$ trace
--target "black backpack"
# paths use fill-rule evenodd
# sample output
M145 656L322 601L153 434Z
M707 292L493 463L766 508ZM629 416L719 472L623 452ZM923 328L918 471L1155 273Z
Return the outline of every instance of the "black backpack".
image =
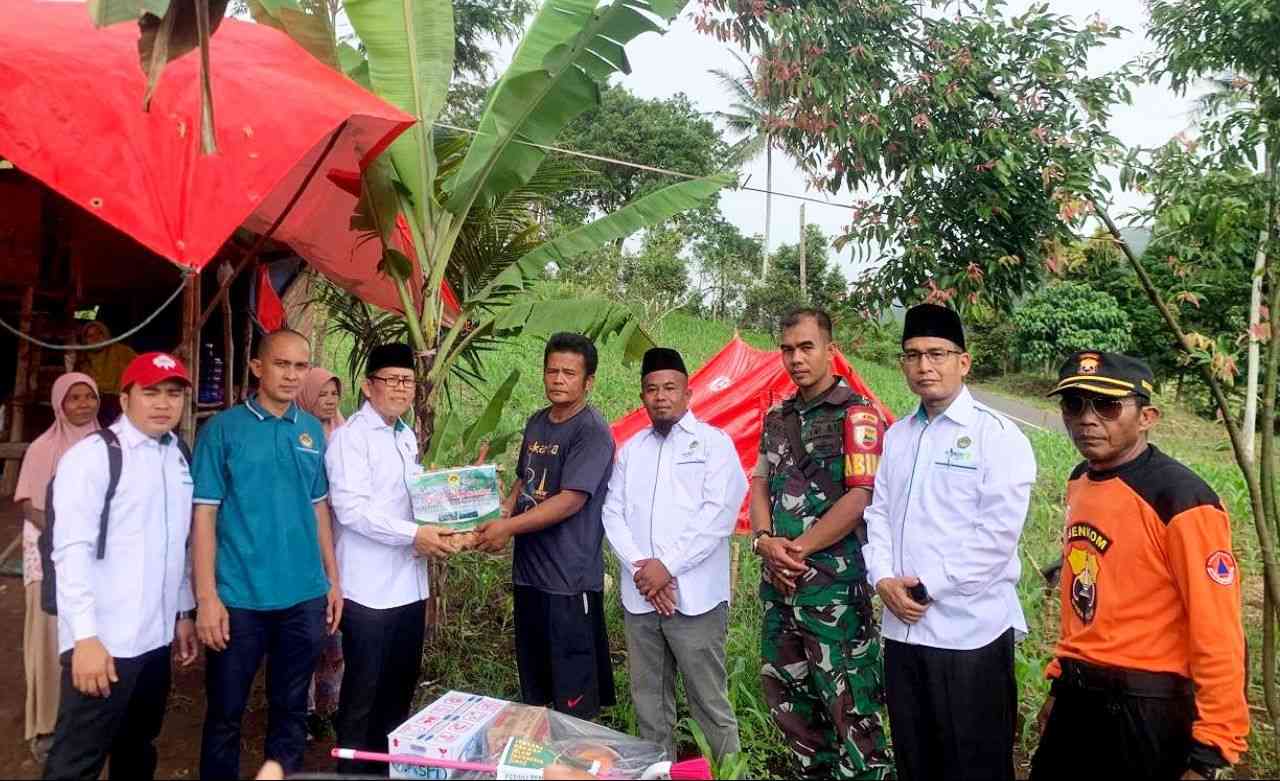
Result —
M56 581L56 571L52 560L53 534L55 519L53 490L55 481L51 479L46 490L45 509L45 527L38 539L38 546L43 573L41 585L41 609L51 616L57 616ZM100 515L96 554L98 560L104 560L110 507L122 475L123 457L118 437L112 430L104 428L92 433L103 439L107 447L108 461L108 482ZM191 462L191 454L184 440L174 435L178 449L189 466Z

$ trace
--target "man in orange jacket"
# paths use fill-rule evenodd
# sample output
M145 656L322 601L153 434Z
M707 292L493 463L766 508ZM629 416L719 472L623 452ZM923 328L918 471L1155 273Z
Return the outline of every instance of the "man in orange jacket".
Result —
M1249 731L1239 569L1232 553L1230 521L1216 493L1191 470L1148 443L1148 433L1161 415L1151 403L1153 375L1137 358L1088 350L1068 358L1052 395L1059 395L1064 423L1085 461L1074 470L1068 483L1061 589L1061 634L1046 675L1054 681L1040 716L1041 742L1032 764L1032 779L1078 778L1081 757L1121 778L1214 778L1240 758Z

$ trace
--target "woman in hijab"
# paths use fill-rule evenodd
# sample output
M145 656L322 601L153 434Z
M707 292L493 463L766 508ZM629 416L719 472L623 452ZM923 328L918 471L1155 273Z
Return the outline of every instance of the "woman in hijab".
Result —
M76 371L86 374L96 381L99 389L99 422L104 426L114 423L121 411L119 400L120 389L119 380L124 370L136 356L135 352L121 341L99 349L79 351L75 365ZM83 345L98 344L110 339L112 335L106 325L95 320L86 323L80 330L79 342Z
M61 456L76 443L99 428L97 417L99 402L98 388L93 378L83 373L66 373L54 382L51 397L56 422L29 446L21 466L15 497L24 512L23 538L23 576L26 595L26 613L23 644L26 687L25 736L37 761L43 764L51 744L57 717L61 673L58 653L57 618L45 613L41 606L41 582L43 578L37 540L45 525L45 494Z
M327 636L308 696L308 730L312 738L328 737L328 725L337 708L344 667L340 632ZM321 421L327 439L346 421L338 409L341 393L341 382L335 374L321 367L312 367L304 378L297 400L299 407L315 416Z

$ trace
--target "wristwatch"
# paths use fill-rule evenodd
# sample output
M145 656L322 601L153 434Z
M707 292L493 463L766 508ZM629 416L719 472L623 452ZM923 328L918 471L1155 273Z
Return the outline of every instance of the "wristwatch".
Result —
M751 549L754 554L759 554L758 548L759 542L763 537L773 537L774 535L771 530L756 530L753 534Z
M196 616L196 612L193 608L192 610L181 611L177 612L176 621L187 620L194 620Z

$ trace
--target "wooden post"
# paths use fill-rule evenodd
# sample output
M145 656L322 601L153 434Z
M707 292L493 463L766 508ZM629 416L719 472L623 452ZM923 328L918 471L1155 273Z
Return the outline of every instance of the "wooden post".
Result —
M235 354L232 311L228 297L223 299L221 305L223 317L224 375L224 409L229 409L236 404L235 391ZM232 272L231 264L224 258L218 273L220 283L223 276Z
M189 445L194 445L196 422L196 410L200 372L200 329L197 324L200 313L200 273L192 273L188 278L183 294L182 332L179 352L190 373L192 384L188 406L184 411L179 432Z
M9 428L9 442L22 442L25 434L25 414L31 391L31 377L35 374L31 362L35 353L30 342L19 338L14 390ZM35 288L31 285L24 293L21 306L19 329L24 333L32 333ZM21 461L10 461L5 464L3 479L0 483L0 496L11 496L16 489L18 470Z
M799 252L799 266L800 284L802 300L807 303L809 299L807 287L806 246L805 204L800 204L800 237L798 250Z

